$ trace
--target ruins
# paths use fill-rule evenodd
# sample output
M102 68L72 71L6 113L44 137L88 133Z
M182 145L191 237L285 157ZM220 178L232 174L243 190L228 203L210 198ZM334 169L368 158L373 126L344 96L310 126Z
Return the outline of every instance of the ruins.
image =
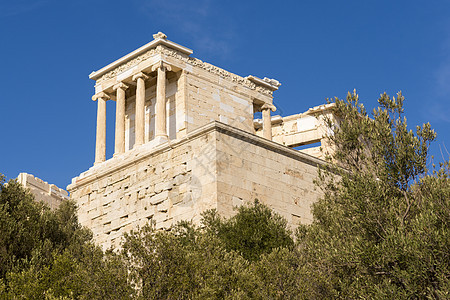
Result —
M215 208L223 216L233 215L233 207L258 199L287 219L290 225L312 222L310 206L320 194L315 191L313 181L317 173L317 166L324 163L321 148L330 149L324 138L325 130L323 117L332 116L330 104L314 107L304 113L285 117L270 115L277 109L273 103L273 93L281 86L277 80L253 76L241 77L191 56L194 51L167 39L166 35L160 32L153 36L154 40L88 76L95 81L95 93L91 99L97 102L97 117L95 161L92 167L73 179L67 189L79 207L79 222L93 231L95 241L104 248L117 247L123 233L152 221L156 228L166 228L180 220L191 220L198 224L203 210ZM106 103L109 99L116 103L114 156L106 160ZM316 147L300 150L293 148L314 143L321 143ZM263 115L261 120L254 116Z
M36 201L41 201L45 203L52 209L57 209L60 203L64 200L69 199L68 192L60 188L53 184L50 184L30 174L24 173L20 173L17 178L17 182L21 183L24 187L29 189L29 190L34 196Z

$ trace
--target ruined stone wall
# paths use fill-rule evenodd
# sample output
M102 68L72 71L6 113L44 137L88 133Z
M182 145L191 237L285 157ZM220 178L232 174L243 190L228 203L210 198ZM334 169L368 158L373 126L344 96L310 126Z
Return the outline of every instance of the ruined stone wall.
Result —
M93 230L95 240L105 248L119 245L120 238L124 232L151 222L158 228L166 228L178 220L192 220L197 224L200 220L200 213L209 208L217 208L225 217L234 214L233 207L257 198L285 216L291 225L311 221L309 206L317 197L312 184L320 160L288 148L302 137L297 127L292 133L286 118L286 127L271 129L270 110L274 109L273 102L273 93L281 85L277 80L250 75L242 77L191 56L192 50L167 40L167 36L160 32L153 36L154 40L99 70L90 74L90 78L96 80L94 100L98 101L97 120L96 153L94 166L74 179L68 188L79 207L79 217L81 224ZM105 102L109 99L118 100L116 119L115 155L106 161L106 115ZM264 129L261 133L254 129L254 112L262 112ZM146 113L139 115L136 123L136 93L146 96L144 101L138 101L137 111ZM134 147L137 130L141 145ZM160 115L155 119L156 100ZM155 128L159 129L155 139Z
M337 121L336 117L333 113L334 104L326 104L314 107L303 113L283 117L274 115L271 119L272 127L272 139L273 141L291 148L295 148L301 146L307 146L299 151L317 158L325 159L326 153L331 154L334 148L326 136L332 132L327 128L326 119ZM257 136L263 136L262 123L262 119L255 119L254 124Z
M310 206L320 194L314 190L313 180L317 172L316 166L323 162L314 158L228 125L217 122L213 122L189 133L186 137L153 148L144 146L128 152L123 156L113 158L75 178L69 188L72 198L78 202L80 223L93 231L96 242L106 248L119 246L121 237L124 233L150 222L158 228L166 228L179 220L190 220L199 225L201 211L215 207L222 216L232 216L235 212L232 207L258 199L272 208L287 219L291 226L312 221Z
M312 222L312 217L310 209L311 204L316 201L320 194L315 188L313 181L317 174L317 165L322 164L320 160L305 155L295 150L289 149L267 140L237 132L233 133L225 132L218 135L217 142L217 151L218 211L224 215L232 215L233 207L249 201L256 199L266 204L285 218L292 227L301 223L306 224Z
M95 241L105 249L111 246L119 246L120 238L124 233L150 222L158 228L168 228L172 223L182 220L192 220L198 223L200 219L200 212L206 209L215 207L216 191L216 183L210 175L215 173L215 149L208 146L215 143L214 132L209 132L199 136L192 136L173 145L146 149L141 147L138 152L132 150L124 157L110 159L101 166L92 168L73 181L69 188L72 198L77 200L79 208L79 220L82 225L88 227L93 231Z
M20 173L18 177L17 176L17 181L25 187L29 189L34 196L36 201L41 201L45 203L52 209L58 208L61 202L66 199L69 199L67 191L60 188L53 184L50 184L30 174L24 173Z

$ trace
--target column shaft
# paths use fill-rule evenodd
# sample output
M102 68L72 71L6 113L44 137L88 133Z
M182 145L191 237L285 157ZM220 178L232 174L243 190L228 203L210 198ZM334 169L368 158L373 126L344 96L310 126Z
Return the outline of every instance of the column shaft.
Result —
M167 137L166 124L166 70L164 66L157 67L157 92L155 112L155 125L156 137Z
M125 90L127 86L123 84L119 84L121 85L116 86L116 116L115 139L115 151L114 156L125 152Z
M272 140L272 130L271 117L271 113L269 108L264 108L266 109L262 109L263 128L263 137L267 139Z
M138 146L144 144L145 132L145 82L143 77L138 77L137 80L136 101L135 124L135 146Z
M97 113L97 120L96 139L95 164L97 164L105 161L106 155L106 99L102 97L98 97L97 100L98 104Z

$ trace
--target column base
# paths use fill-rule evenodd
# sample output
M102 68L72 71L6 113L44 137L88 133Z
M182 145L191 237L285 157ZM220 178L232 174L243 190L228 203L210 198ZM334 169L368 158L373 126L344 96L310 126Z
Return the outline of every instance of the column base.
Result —
M164 143L168 141L168 136L166 135L160 135L162 136L157 136L154 138L154 142L157 144L160 144Z
M132 148L133 149L135 149L140 147L145 144L134 144Z

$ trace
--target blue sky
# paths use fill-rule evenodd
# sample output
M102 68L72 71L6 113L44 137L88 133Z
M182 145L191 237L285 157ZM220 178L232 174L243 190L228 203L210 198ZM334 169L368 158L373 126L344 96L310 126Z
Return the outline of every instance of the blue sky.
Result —
M150 41L154 33L162 30L171 40L194 50L193 56L242 76L253 75L278 79L283 84L274 95L274 102L282 115L298 113L325 102L325 98L334 97L345 98L347 91L356 88L361 100L370 109L376 106L376 101L382 92L394 95L401 90L406 98L405 109L410 127L429 121L438 134L438 140L431 146L436 161L449 158L450 142L450 1L214 1L210 0L188 1L137 0L123 1L106 0L72 1L42 0L2 0L0 4L0 52L2 60L0 70L0 172L13 179L21 172L31 173L64 189L71 179L92 166L94 158L96 103L91 101L95 83L87 75ZM114 106L108 102L108 135L107 156L112 156L114 128Z

